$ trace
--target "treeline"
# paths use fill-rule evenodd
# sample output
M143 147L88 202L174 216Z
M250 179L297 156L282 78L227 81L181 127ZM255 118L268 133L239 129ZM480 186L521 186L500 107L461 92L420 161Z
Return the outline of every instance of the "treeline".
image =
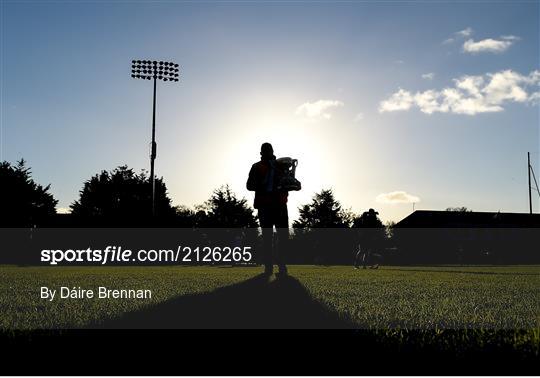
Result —
M0 198L2 209L0 223L2 227L33 228L88 227L97 228L120 227L151 227L238 230L228 234L238 243L239 235L257 247L260 243L257 230L259 226L255 211L245 198L238 197L226 184L214 190L207 201L194 207L173 206L165 183L162 178L155 179L156 203L156 215L152 217L151 194L151 183L148 175L144 170L139 173L124 165L109 171L104 170L85 181L77 199L70 206L71 214L56 214L57 201L50 192L50 185L45 186L35 183L30 169L22 159L14 165L4 161L0 167L0 179L3 193ZM377 216L367 212L357 215L342 206L331 189L324 189L314 195L311 201L299 207L299 218L292 223L293 231L287 247L291 263L318 263L323 264L352 263L362 233L352 231L363 228L376 230L376 238L382 248L388 243L388 231Z
M152 216L151 195L151 184L147 172L138 173L124 165L109 171L101 171L85 181L77 199L70 206L71 214L56 214L56 206L58 202L50 192L50 185L43 186L33 180L30 168L22 160L13 165L5 161L0 164L0 227L27 230L46 228L167 228L189 230L198 242L204 240L205 245L254 245L255 252L260 246L259 225L254 210L245 198L240 198L226 185L216 189L204 203L193 207L173 206L162 178L156 179L156 216ZM470 264L532 263L538 262L538 255L529 248L537 234L528 229L488 228L407 228L384 225L374 210L356 214L342 206L330 188L314 194L310 202L299 207L299 218L292 223L292 233L287 245L289 262L303 264L351 264L360 248L370 246L372 251L383 254L384 264ZM0 260L5 261L8 254L12 254L15 260L20 258L20 248L7 248L11 251L1 251ZM468 209L461 207L446 210L466 214ZM31 233L23 233L20 239L32 239Z
M50 185L44 186L36 183L32 177L31 169L27 167L25 161L22 160L13 165L5 161L0 164L1 195L0 199L2 207L0 222L1 227L68 227L72 226L89 227L127 227L166 226L189 227L257 227L257 221L246 199L239 199L226 184L215 190L207 201L193 209L183 206L173 206L162 178L155 178L155 202L156 216L152 217L152 190L149 175L144 170L139 173L124 165L109 171L104 170L85 181L77 199L70 206L70 214L57 214L56 209L58 202L50 192Z
M77 199L70 206L70 216L60 221L55 216L58 202L50 192L50 185L44 186L34 182L30 168L21 160L14 165L6 161L2 162L0 166L1 195L2 211L0 220L2 227L46 227L59 225L66 226L72 224L98 226L150 226L154 224L161 226L212 228L248 228L259 227L255 212L246 199L238 197L226 184L214 190L208 200L201 204L193 207L173 205L163 178L155 178L155 207L156 215L152 218L151 183L146 171L137 172L125 165L117 167L111 171L104 170L85 181ZM292 227L298 229L327 228L384 227L378 216L373 219L367 217L367 213L358 215L344 208L335 197L331 189L326 189L314 195L310 203L302 205L299 209L300 217L292 223Z

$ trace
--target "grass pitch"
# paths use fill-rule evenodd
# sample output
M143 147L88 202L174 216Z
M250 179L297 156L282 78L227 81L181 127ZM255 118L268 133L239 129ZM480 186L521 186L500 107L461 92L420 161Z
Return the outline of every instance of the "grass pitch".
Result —
M81 328L103 324L114 318L120 325L123 316L159 308L175 319L191 308L196 318L199 305L200 312L211 312L199 319L198 327L236 326L227 322L226 315L239 320L237 314L257 315L252 307L263 306L268 294L280 322L269 327L312 327L321 328L343 326L367 330L382 342L456 349L466 345L481 349L487 347L503 348L538 356L540 341L540 266L453 267L383 267L377 270L356 270L348 266L290 266L291 282L279 285L279 280L272 279L256 286L250 283L261 272L261 268L243 267L32 267L0 266L0 328L5 331L17 329L36 329ZM152 299L56 299L51 302L40 298L40 286L57 288L61 286L90 288L97 291L98 286L152 290ZM310 323L309 318L320 309L325 313ZM244 326L265 327L264 322Z

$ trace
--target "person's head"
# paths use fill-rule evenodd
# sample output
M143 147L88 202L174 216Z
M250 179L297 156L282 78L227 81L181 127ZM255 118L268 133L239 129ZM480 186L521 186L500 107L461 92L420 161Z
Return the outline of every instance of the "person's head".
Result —
M373 208L370 208L368 211L368 215L374 217L378 215L380 213L376 212Z
M261 159L266 160L273 158L273 148L271 144L266 142L261 145L261 152L260 150Z

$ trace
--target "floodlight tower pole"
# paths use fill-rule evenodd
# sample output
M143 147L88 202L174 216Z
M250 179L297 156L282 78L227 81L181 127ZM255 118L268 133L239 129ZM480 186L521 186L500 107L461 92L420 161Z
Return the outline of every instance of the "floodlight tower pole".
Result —
M131 78L149 80L153 79L153 105L152 128L152 136L150 160L150 176L152 188L152 216L156 216L155 195L155 180L154 165L156 157L157 147L155 140L155 128L156 106L156 95L157 79L167 82L179 82L179 65L175 63L171 62L143 60L132 60L132 65Z
M155 141L155 126L156 104L156 88L157 76L158 75L154 74L153 81L153 109L152 132L151 152L150 161L150 171L152 190L152 216L155 216L155 181L154 168L154 164L156 157L157 149L157 145Z

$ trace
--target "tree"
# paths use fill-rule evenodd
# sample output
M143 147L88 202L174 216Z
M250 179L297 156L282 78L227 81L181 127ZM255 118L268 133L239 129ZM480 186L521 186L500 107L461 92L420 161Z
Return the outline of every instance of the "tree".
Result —
M56 213L55 209L58 202L49 191L50 189L50 184L45 187L35 182L31 176L31 169L27 167L24 159L20 159L15 167L5 160L0 165L0 182L2 183L0 187L1 192L0 197L0 224L4 227L29 227L40 223Z
M395 221L388 221L385 225L385 231L388 238L391 239L393 236L396 223Z
M352 213L344 208L336 199L331 189L326 189L314 195L311 203L299 207L300 218L292 224L295 229L293 241L295 245L295 258L298 262L309 263L335 264L339 263L350 262L352 253L351 234L348 230L352 223Z
M85 182L78 201L71 203L72 215L86 218L98 217L105 220L110 219L122 219L130 222L143 219L152 219L152 190L150 178L144 170L137 174L125 165L108 172L104 170L100 173L95 175ZM156 216L160 218L173 216L175 211L171 204L171 200L167 195L167 188L162 178L155 178L155 206Z
M193 214L195 218L196 230L200 235L199 239L202 244L221 247L226 246L233 247L250 246L255 247L253 252L257 252L258 238L258 223L252 209L245 198L238 198L228 185L224 185L213 191L210 197L204 204L197 206Z
M184 227L195 227L197 222L197 212L192 209L186 206L181 205L174 207L176 217L175 226Z
M333 191L330 189L326 189L314 195L311 203L304 205L299 208L299 219L293 223L293 228L347 228L351 226L352 222L352 216L351 212L343 209L339 201L335 199Z
M228 185L224 185L214 191L209 199L202 205L198 207L197 220L199 227L220 228L254 228L258 227L257 221L252 209L245 198L238 198Z
M446 211L453 212L472 212L472 210L467 208L468 207L450 207L446 208Z

